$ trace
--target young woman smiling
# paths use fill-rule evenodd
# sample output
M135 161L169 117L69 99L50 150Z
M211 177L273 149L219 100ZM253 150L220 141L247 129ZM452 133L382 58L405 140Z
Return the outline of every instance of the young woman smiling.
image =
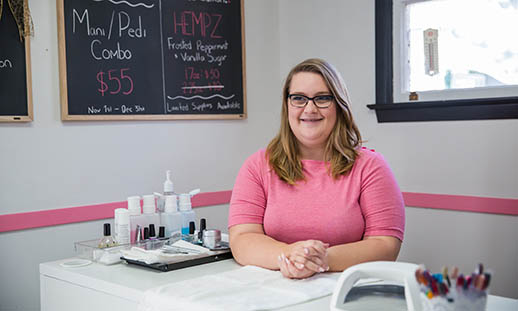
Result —
M345 84L340 74L332 65L321 59L308 59L297 65L288 74L283 90L282 113L279 133L266 148L258 151L247 159L238 174L232 194L229 215L229 225L230 244L235 260L243 265L253 265L280 270L283 275L289 278L305 278L324 271L342 271L352 265L367 261L396 259L403 239L405 217L402 195L390 169L380 154L361 147L361 136L349 109L350 102Z

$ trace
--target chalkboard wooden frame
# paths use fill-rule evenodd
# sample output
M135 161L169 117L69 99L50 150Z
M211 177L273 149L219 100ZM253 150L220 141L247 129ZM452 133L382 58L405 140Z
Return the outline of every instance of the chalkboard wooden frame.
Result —
M93 121L126 120L178 120L199 119L203 120L210 119L247 119L247 113L246 78L246 61L245 38L244 15L244 0L238 0L240 3L240 19L241 27L240 31L241 43L241 51L242 87L242 112L235 114L219 114L215 113L209 114L172 114L168 113L154 114L100 114L96 115L86 114L71 114L68 99L69 92L67 76L67 61L66 38L65 15L65 2L68 0L57 0L58 39L59 61L60 91L61 119L64 121Z
M31 64L30 41L30 37L26 37L22 40L24 41L25 53L26 80L27 102L26 100L27 110L27 115L0 115L0 122L32 122L34 119L33 115L32 84ZM4 5L4 10L8 10L10 12L9 6ZM24 0L26 5L28 0Z

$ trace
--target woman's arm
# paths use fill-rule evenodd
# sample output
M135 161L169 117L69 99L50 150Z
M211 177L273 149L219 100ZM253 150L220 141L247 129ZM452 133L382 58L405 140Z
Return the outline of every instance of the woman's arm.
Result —
M263 225L255 224L242 224L233 226L229 229L230 245L235 260L242 265L254 265L274 270L280 270L286 277L299 278L308 277L318 272L322 272L328 269L326 257L328 245L316 240L310 240L302 241L290 244L280 242L264 234Z
M286 244L275 240L264 233L262 225L258 224L241 224L230 227L229 232L229 236L230 246L235 260L242 265L254 265L274 270L279 270L278 260L278 256L285 251Z
M330 271L342 271L353 265L370 261L392 261L396 260L401 246L401 241L397 238L390 236L369 236L363 240L351 243L333 246L328 249L328 255L327 257Z

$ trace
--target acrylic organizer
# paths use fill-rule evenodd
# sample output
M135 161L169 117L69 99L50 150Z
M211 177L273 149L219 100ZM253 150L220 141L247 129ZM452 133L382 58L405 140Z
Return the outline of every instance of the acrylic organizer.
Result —
M481 263L471 275L464 276L463 274L458 275L458 269L454 267L454 272L450 275L444 267L443 272L432 274L426 270L420 269L416 270L416 279L420 285L420 293L423 309L425 311L482 311L486 310L489 282L490 284L491 274L483 271L483 267Z
M81 258L87 259L96 262L107 265L115 264L121 262L122 250L130 248L130 244L118 245L110 247L100 248L99 245L99 239L91 240L78 242L74 243L75 251L77 256Z
M421 293L421 299L423 303L423 311L485 311L487 303L487 293L483 293L472 295L465 295L462 291L459 295L455 290L453 292L449 299L444 297L437 297L429 298L423 293Z

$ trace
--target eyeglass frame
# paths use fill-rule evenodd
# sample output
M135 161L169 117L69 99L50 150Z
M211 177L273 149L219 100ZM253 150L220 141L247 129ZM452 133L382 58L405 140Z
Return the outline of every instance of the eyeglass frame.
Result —
M320 109L322 109L329 108L334 100L336 100L334 96L330 94L324 95L317 95L313 97L312 98L305 95L299 94L293 93L295 94L290 94L286 97L291 105L296 108L305 108L309 102L310 101L312 101L315 106ZM305 104L301 106L297 106L292 103L292 96L297 96L304 97L306 100ZM332 98L326 103L326 106L321 106L314 100L319 98L320 97L328 97Z

